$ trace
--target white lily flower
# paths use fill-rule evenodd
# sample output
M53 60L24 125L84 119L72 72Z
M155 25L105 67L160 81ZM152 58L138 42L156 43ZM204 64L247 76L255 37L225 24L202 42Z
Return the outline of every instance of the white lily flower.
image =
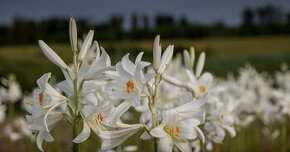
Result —
M69 68L63 60L49 47L46 43L41 40L37 41L39 42L39 45L42 51L47 58L53 63L61 68L65 70L69 69Z
M83 129L81 133L73 140L73 142L78 143L85 141L89 136L92 129L97 135L99 134L101 130L105 130L107 129L103 126L110 126L105 124L111 124L111 122L112 116L115 110L115 107L111 104L112 103L106 100L109 100L105 97L100 96L100 93L97 93L94 97L94 104L90 103L85 105L81 112L82 113L83 121Z
M97 56L96 56L90 65L83 63L80 68L78 75L78 78L77 87L80 88L80 100L84 105L83 101L88 99L89 98L88 94L93 93L101 89L102 88L101 86L105 84L106 80L106 76L104 73L114 69L111 65L111 61L108 55L105 50L101 47L102 53L101 57ZM69 97L73 96L73 91L74 91L73 87L73 83L70 78L66 71L62 71L66 79L58 84L58 87ZM74 72L72 72L72 76L74 79Z
M37 135L36 142L39 149L39 150L43 151L42 146L41 147L43 140L50 142L54 140L53 139L49 132L55 125L58 122L63 118L63 114L65 111L65 109L56 109L59 107L66 104L67 102L66 103L67 98L62 95L55 90L48 82L48 80L50 77L50 73L47 73L37 80L37 85L38 83L39 89L34 90L34 97L32 102L28 101L25 106L25 109L32 115L27 115L26 118L30 129L31 129L38 133Z
M150 65L150 63L141 61L142 55L144 53L140 53L137 57L135 61L135 64L130 61L129 58L129 54L128 54L123 57L121 62L117 63L116 68L116 70L119 76L119 78L108 84L107 89L110 96L115 99L121 99L125 100L118 106L115 114L112 122L116 122L124 112L126 112L132 105L135 107L140 105L140 99L141 93L143 93L144 86L153 78L153 75L151 74L144 75L142 71L144 68Z
M158 150L161 152L169 152L173 150L174 144L181 152L191 152L192 150L189 140L193 140L199 137L204 142L204 136L202 132L197 126L204 123L205 111L201 107L204 103L203 99L198 100L194 100L173 109L163 111L163 119L161 124L155 128L153 128L150 132L151 135L160 139L158 146ZM189 99L184 99L187 100Z
M222 143L223 140L225 136L225 131L223 130L227 130L230 134L231 137L233 137L237 134L236 133L234 126L238 121L238 119L234 116L233 111L234 113L234 107L233 103L229 100L229 101L225 103L221 102L218 102L214 105L210 105L213 107L210 109L208 109L208 115L206 119L207 120L205 124L205 130L207 131L208 135L208 139L216 143Z

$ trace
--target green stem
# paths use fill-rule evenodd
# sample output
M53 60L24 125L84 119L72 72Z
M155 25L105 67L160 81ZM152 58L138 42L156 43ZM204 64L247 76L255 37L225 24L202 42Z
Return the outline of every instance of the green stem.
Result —
M158 146L157 142L157 138L154 138L154 152L158 152L158 147L157 144Z
M153 95L154 96L148 97L149 103L149 108L151 112L152 116L153 128L158 127L156 126L160 124L159 123L157 119L156 106L157 97L158 89L159 84L161 80L161 75L156 72L154 88L155 89ZM156 152L158 151L157 142L158 142L156 138L154 138L154 151Z
M284 119L283 120L282 127L282 131L281 135L282 139L281 138L282 146L282 152L287 152L287 132L288 122L287 124L288 115L285 114L283 117Z
M202 152L206 152L205 143L202 143Z
M78 75L79 65L77 59L77 53L75 50L73 55L74 71L74 77L73 81L74 95L74 104L75 108L73 118L72 124L73 136L73 140L78 134L78 123L79 109L78 92L78 85L77 87L78 79ZM73 143L73 152L79 152L79 144L77 143Z
M78 123L76 122L78 122L76 118L75 118L72 124L73 134L73 140L76 136L77 138L78 132ZM73 143L73 149L72 147L73 151L74 152L79 152L79 144L77 143Z
M8 116L10 119L13 118L14 114L14 103L10 102L8 102Z

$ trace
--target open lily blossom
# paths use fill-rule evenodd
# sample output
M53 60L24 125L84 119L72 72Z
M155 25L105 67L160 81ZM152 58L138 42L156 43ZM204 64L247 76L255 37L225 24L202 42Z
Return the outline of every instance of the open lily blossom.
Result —
M163 119L161 124L155 128L150 131L150 134L155 137L160 138L159 144L158 146L158 150L164 152L168 152L173 150L173 146L176 146L180 151L185 152L192 151L192 149L189 140L195 140L198 136L204 143L204 136L201 130L198 126L204 123L205 112L202 108L204 102L202 98L200 102L199 100L195 101L196 100L189 101L185 104L172 109L163 111Z
M123 56L120 61L112 62L109 55L110 51L102 47L100 43L94 40L94 31L90 30L85 36L83 40L78 39L77 24L72 17L69 24L69 34L72 58L72 63L67 63L50 47L43 41L39 39L39 46L46 57L62 71L64 79L58 82L51 83L49 81L53 74L48 71L37 80L37 87L31 95L25 97L23 106L28 113L25 123L21 117L14 124L8 124L4 133L13 141L26 137L36 141L37 148L41 151L47 151L46 146L42 146L44 142L53 142L60 135L51 132L58 126L65 122L71 127L71 143L73 152L79 152L83 146L78 145L87 141L93 136L97 136L100 142L93 145L96 151L129 151L146 150L136 146L128 146L126 141L132 138L140 140L152 140L154 152L164 152L179 151L184 152L213 150L217 144L225 143L228 138L235 138L241 129L249 126L252 122L259 121L263 126L262 133L274 140L280 137L280 130L268 128L269 124L284 122L284 116L290 116L290 72L285 67L272 78L265 74L258 73L253 67L247 66L239 71L237 77L229 76L225 79L218 78L205 69L206 53L202 52L196 57L194 46L174 56L174 45L169 44L163 52L159 34L155 37L152 47L153 60L148 62L141 51L133 60L129 59L136 53L128 53ZM12 79L2 79L0 89L0 122L5 119L6 102L14 103L22 97L19 84Z

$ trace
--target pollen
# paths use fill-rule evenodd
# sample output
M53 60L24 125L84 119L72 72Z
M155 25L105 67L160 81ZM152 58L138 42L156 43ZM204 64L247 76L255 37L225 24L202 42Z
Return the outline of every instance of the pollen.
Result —
M174 128L172 127L169 128L169 133L170 135L174 135Z
M201 93L205 93L206 92L206 88L204 86L200 85L199 88L199 90Z
M134 91L134 84L130 79L126 84L127 92L128 94Z
M104 119L102 114L100 113L98 113L97 118L98 120L103 121L103 119Z
M222 113L220 116L221 120L225 119L224 118L224 115Z
M179 126L176 126L175 129L177 134L179 134L180 130Z
M39 95L39 101L40 105L42 105L44 101L44 96L43 92L40 92Z

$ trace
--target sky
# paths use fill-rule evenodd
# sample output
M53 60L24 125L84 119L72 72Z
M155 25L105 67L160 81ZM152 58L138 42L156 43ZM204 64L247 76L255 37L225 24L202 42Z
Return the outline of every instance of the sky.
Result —
M93 23L97 23L105 21L113 14L122 14L125 18L125 24L130 24L129 18L131 13L135 12L139 14L147 14L152 17L155 13L167 13L177 17L186 16L189 21L194 22L198 22L208 24L223 20L227 25L238 25L241 20L241 12L246 7L253 7L262 6L268 3L271 3L280 7L285 12L290 12L290 0L101 0L103 1L97 0L0 0L0 24L12 24L14 17L22 17L34 20L42 20L53 16L68 17L68 18L72 16L76 18L81 17L88 19Z

